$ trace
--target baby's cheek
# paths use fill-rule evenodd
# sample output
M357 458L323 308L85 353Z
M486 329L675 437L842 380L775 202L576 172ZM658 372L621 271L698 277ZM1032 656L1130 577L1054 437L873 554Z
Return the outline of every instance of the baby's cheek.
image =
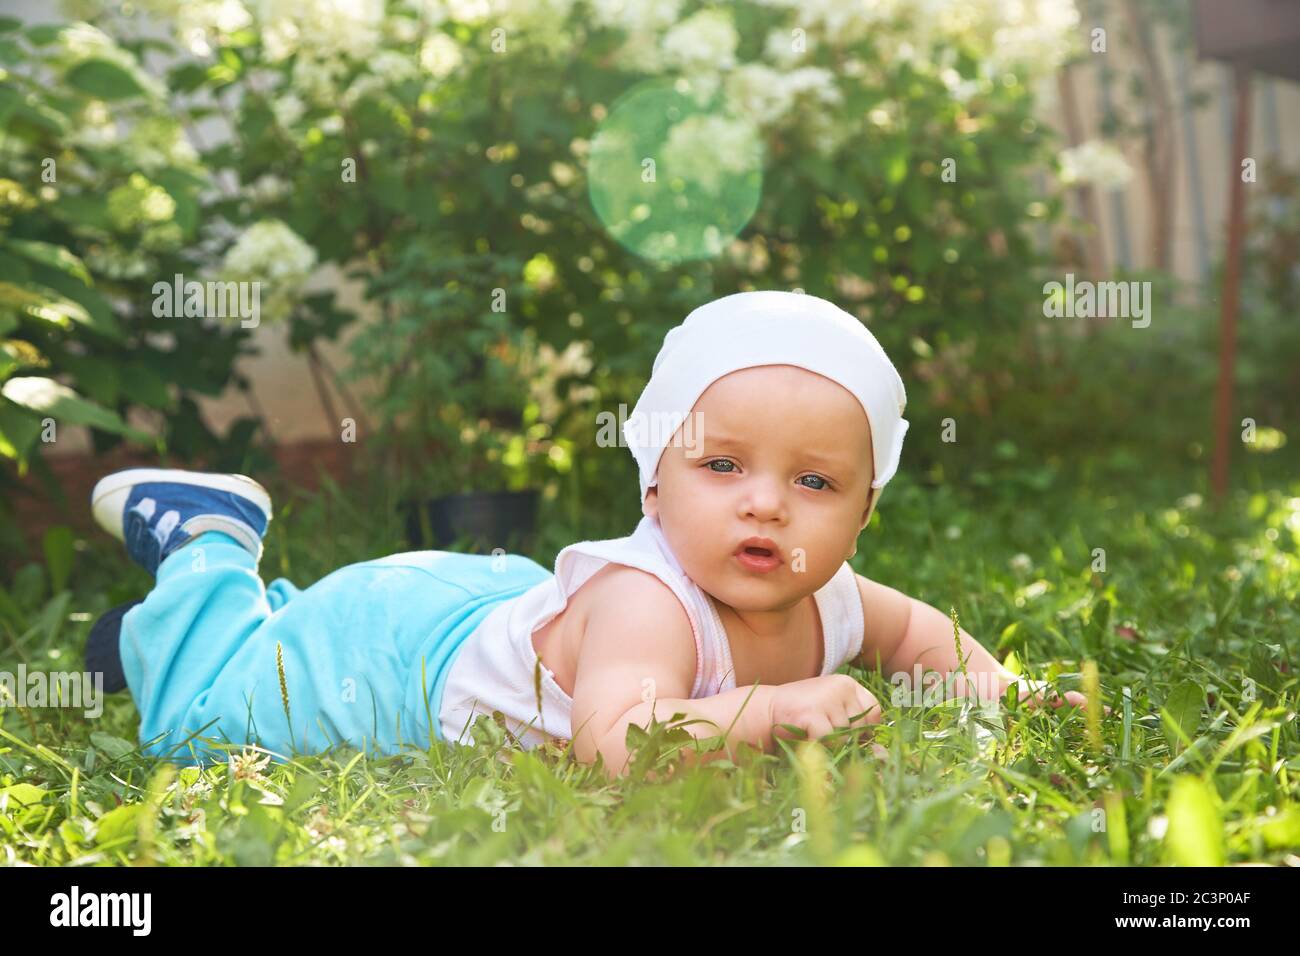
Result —
M791 548L788 559L791 572L819 577L828 577L834 574L853 550L853 542L841 543L836 537L807 537L802 542L796 541Z

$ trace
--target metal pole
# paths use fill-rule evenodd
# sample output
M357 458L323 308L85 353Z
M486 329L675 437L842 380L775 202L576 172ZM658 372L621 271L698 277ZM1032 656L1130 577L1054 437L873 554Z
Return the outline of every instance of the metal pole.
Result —
M1235 430L1231 421L1236 342L1236 328L1239 300L1240 261L1244 234L1244 210L1245 198L1241 164L1248 150L1250 97L1250 69L1244 63L1236 63L1233 70L1235 109L1233 118L1231 183L1227 229L1227 246L1221 298L1221 328L1219 373L1215 404L1215 442L1211 475L1212 491L1217 504L1226 497L1231 434Z

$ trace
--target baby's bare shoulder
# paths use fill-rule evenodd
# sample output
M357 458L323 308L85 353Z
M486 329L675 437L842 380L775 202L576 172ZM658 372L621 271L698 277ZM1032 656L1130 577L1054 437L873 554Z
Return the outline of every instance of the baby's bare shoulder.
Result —
M670 586L655 574L631 566L611 562L592 575L575 593L574 602L582 604L586 612L584 616L590 618L595 611L603 621L621 616L625 620L634 615L662 623L678 621L690 631L689 619L683 606Z
M610 563L594 574L581 586L581 608L579 661L589 665L598 661L602 667L616 666L642 668L654 662L671 672L694 675L696 650L693 630L685 608L667 583L652 573L628 566Z

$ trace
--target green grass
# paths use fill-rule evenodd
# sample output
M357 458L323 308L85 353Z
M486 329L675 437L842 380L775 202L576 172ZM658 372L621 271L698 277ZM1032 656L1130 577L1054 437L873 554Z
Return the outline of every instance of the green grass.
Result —
M1282 461L1245 456L1229 506L1217 513L1203 500L1199 466L1115 473L1054 463L1028 468L1011 459L999 474L927 487L908 474L895 479L853 562L859 571L960 616L961 624L1002 659L1012 654L1035 676L1077 690L1089 661L1098 669L1100 699L1113 710L1090 737L1086 712L1072 708L1003 711L994 718L953 704L895 706L885 676L856 671L886 706L876 738L889 754L879 759L864 745L784 743L775 753L668 773L685 733L660 724L639 744L632 774L614 783L560 751L518 751L489 719L480 719L476 745L381 758L345 751L260 767L254 754L203 770L145 760L135 750L136 713L128 695L115 695L97 721L70 710L0 710L0 861L48 864L545 864L831 863L1160 865L1255 861L1300 865L1300 749L1297 738L1297 591L1300 587L1300 486ZM0 611L0 666L77 667L92 615L148 583L98 541L79 554L68 593L55 541L52 572L29 572ZM342 494L281 497L262 573L308 583L334 567L401 547ZM548 528L547 541L573 540L564 529ZM1105 550L1105 571L1093 571L1097 547Z

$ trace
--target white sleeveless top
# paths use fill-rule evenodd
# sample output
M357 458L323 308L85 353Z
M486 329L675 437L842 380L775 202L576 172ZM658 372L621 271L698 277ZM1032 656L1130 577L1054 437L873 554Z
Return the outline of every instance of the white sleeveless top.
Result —
M451 663L438 716L444 740L471 743L471 728L478 715L500 711L507 719L507 726L526 750L550 737L571 740L572 698L560 687L533 647L532 635L565 608L569 598L606 563L619 563L655 574L673 590L687 612L696 645L696 672L690 696L691 700L736 688L730 649L725 630L711 598L687 577L670 549L656 518L645 515L631 535L615 539L578 542L565 547L556 557L554 576L494 608L465 640ZM830 675L859 654L863 640L864 618L855 574L847 561L814 596L821 621L825 652L821 675Z

